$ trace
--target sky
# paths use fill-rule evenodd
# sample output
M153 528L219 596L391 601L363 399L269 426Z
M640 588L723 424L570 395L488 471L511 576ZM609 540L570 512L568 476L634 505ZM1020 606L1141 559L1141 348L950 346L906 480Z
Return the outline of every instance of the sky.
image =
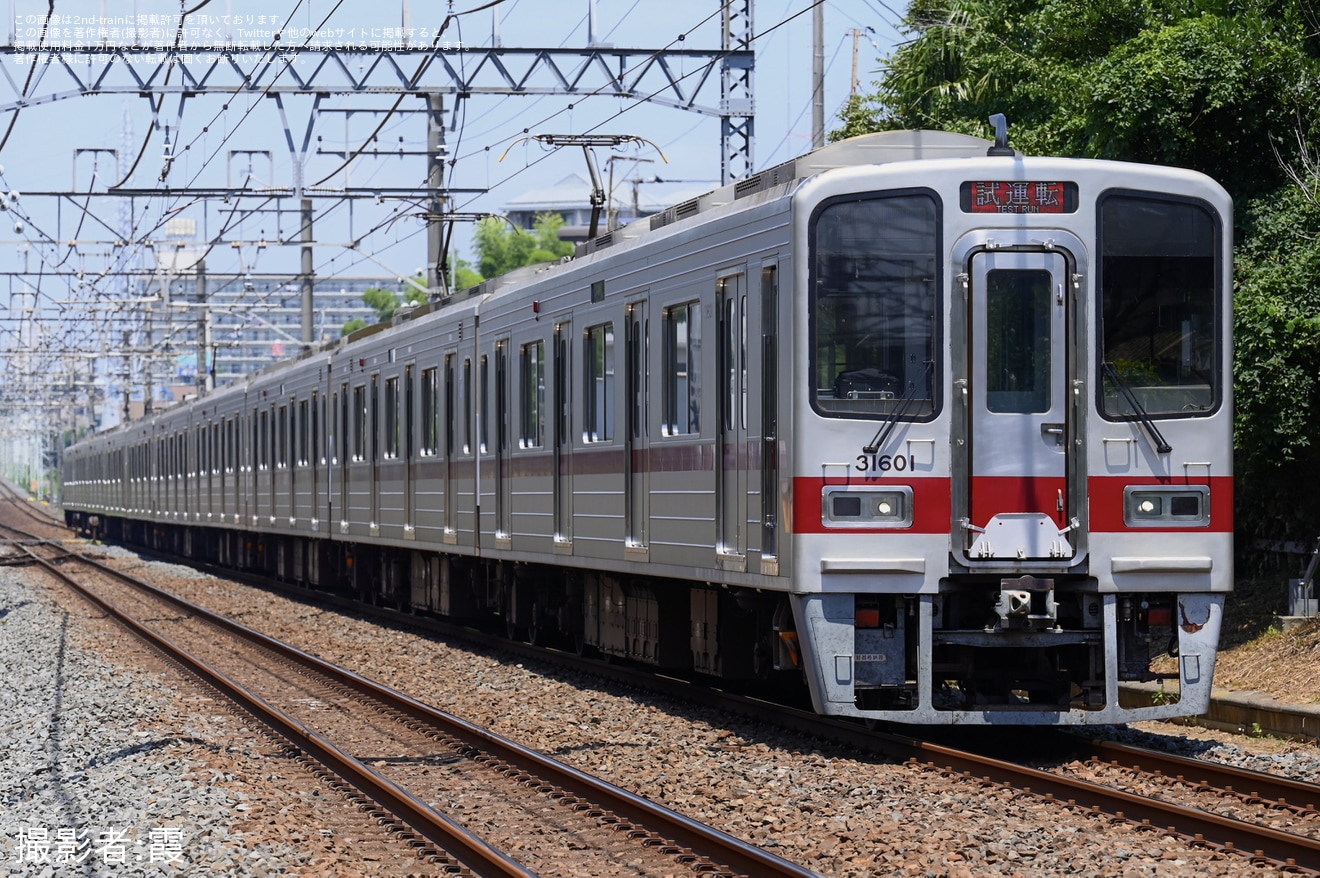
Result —
M206 251L208 272L298 272L299 262L297 200L285 200L286 211L236 212L234 204L183 197L122 199L105 196L141 152L126 188L158 189L163 172L172 187L222 187L250 179L250 185L290 186L295 175L282 119L300 142L313 105L309 97L288 98L283 119L274 100L202 94L178 107L176 98L162 106L154 124L150 102L141 96L97 95L38 102L0 119L0 219L0 308L0 354L22 341L16 315L24 308L75 319L79 302L129 295L99 272L128 258L153 265L150 252L114 247L114 240L165 236L184 241L194 223L198 240L223 234L224 245ZM718 117L606 96L474 96L448 108L453 210L500 213L511 200L573 174L588 177L581 148L550 149L524 139L527 134L601 132L642 137L648 143L614 151L643 161L616 163L617 179L659 177L703 190L719 185L721 150ZM47 37L76 43L104 27L109 43L131 42L131 22L144 24L147 44L171 43L179 13L191 13L185 38L196 45L224 35L265 46L277 30L285 47L316 34L325 41L392 45L405 35L428 46L445 14L485 6L481 0L53 0L59 28ZM493 8L459 15L443 35L457 64L463 47L490 47L497 36L503 47L573 47L587 44L593 4L595 42L630 49L686 48L716 50L720 41L719 0L504 0ZM323 98L304 175L306 181L404 190L424 183L426 134L420 99L409 97L387 118L394 95ZM812 0L758 0L754 5L754 169L769 167L811 149ZM317 275L413 275L427 260L424 224L410 203L384 198L316 202L314 262ZM860 29L857 70L863 92L873 91L880 59L897 43L902 0L826 0L824 6L825 128L834 127L852 82L854 29ZM0 58L0 105L12 106L25 87L31 99L70 90L69 82L11 53ZM23 48L37 40L49 0L1 0L9 9L3 41ZM378 156L360 155L342 171L343 155L358 149L377 127ZM82 326L58 346L96 345L94 326ZM460 257L472 259L469 226L457 226L454 243ZM718 74L702 88L697 104L719 104ZM610 149L596 150L603 177ZM36 270L43 276L16 277L11 272ZM549 84L543 73L532 84Z

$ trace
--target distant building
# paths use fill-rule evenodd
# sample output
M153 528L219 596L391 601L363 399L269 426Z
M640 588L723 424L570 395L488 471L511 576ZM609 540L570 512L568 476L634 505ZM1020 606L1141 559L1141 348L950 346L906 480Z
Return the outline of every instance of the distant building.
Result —
M301 281L294 280L247 280L238 276L207 275L206 310L209 320L210 347L202 369L212 368L216 387L301 353ZM131 332L144 340L150 334L149 348L161 352L151 366L157 406L179 401L182 395L197 392L199 310L195 275L186 275L169 282L169 299L179 310L161 309L161 313L172 314L168 324L158 319L149 327L141 321ZM339 338L344 325L359 318L370 324L377 320L376 311L364 303L362 293L373 286L398 292L401 301L405 298L398 278L355 278L327 277L315 279L313 290L313 341L318 344Z
M537 216L544 213L556 213L564 218L565 224L560 230L560 239L577 243L587 239L590 226L592 189L590 181L577 174L570 174L555 184L530 190L505 204L504 213L512 223L521 228L532 229ZM670 206L706 193L718 185L716 181L671 183L653 179L649 180L639 179L616 180L612 205L615 228L660 212ZM606 212L602 206L597 235L602 234L610 228Z

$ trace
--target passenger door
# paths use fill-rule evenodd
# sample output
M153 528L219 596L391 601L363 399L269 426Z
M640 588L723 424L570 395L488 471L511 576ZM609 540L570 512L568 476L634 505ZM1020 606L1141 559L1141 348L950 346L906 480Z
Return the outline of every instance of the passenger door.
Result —
M719 279L717 283L717 375L719 406L717 465L717 554L726 564L740 570L745 563L747 507L747 457L745 449L747 431L746 304L744 274L734 274Z
M648 443L648 323L646 315L646 304L644 300L628 304L626 322L626 410L625 450L627 523L626 548L644 551L648 543L647 523L649 516L649 466L646 459Z
M554 493L555 497L554 542L571 545L573 537L572 523L573 509L572 482L572 415L571 392L572 379L571 356L573 344L571 324L566 320L555 324L553 360L555 442L554 447Z

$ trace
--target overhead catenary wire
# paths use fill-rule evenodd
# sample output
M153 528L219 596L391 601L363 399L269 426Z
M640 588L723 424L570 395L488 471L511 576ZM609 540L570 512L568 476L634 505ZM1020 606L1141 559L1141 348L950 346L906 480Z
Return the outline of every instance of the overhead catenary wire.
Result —
M138 213L135 217L129 240L135 242L140 241L162 227L165 221L187 207L181 200L183 193L170 193L168 189L161 193L166 196L165 202L146 214ZM254 207L248 199L242 206L234 206L220 223L219 231L208 234L208 254L217 243L223 243L225 237L235 224L253 216L271 203L272 199L266 196ZM462 123L458 125L458 135L455 142L457 158L447 161L447 178L451 186L458 175L460 159L469 159L485 150L462 152L462 146L470 135L471 129L467 118L468 107L465 101L456 111L462 113ZM366 230L354 233L354 239L369 241L383 230L388 230L407 214L408 207L398 207L389 211L387 215ZM190 183L196 180L206 167L214 165L214 160L227 144L229 138L242 127L252 111L250 106L220 145L211 150L203 160L200 168L190 175ZM337 199L323 209L318 209L316 214L318 222L343 210L348 203L346 199ZM378 245L374 248L380 252L394 248L405 242L411 241L424 230L418 229L382 246ZM566 113L571 113L573 108L587 98L599 94L599 89L596 94L584 96L576 99L567 107L544 117L547 122ZM498 181L492 188L501 187L523 175L531 169L530 165ZM637 105L633 104L613 114L606 120L593 126L591 130L599 130ZM781 21L777 26L762 31L757 37L764 36L783 24ZM351 264L359 264L362 260L350 253ZM391 121L387 116L377 128L377 132ZM188 142L189 146L195 145L205 132ZM369 141L354 152L357 156L369 145ZM693 71L682 78L697 75L699 71ZM66 263L70 255L66 254L64 260L60 260L61 265ZM272 45L266 52L277 50L277 46ZM811 8L807 7L796 15L801 15ZM225 110L220 110L215 119L224 114ZM718 10L705 20L720 14ZM294 6L295 11L302 7L300 3ZM495 4L487 4L472 12ZM495 142L508 142L506 138ZM338 258L343 263L343 253ZM318 260L323 268L324 261ZM182 150L175 155L182 156ZM797 16L790 16L786 21ZM420 185L426 186L424 180Z

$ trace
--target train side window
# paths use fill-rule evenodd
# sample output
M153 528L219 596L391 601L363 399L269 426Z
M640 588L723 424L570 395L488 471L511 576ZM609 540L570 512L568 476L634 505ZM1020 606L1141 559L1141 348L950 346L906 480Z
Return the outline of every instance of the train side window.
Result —
M309 462L309 435L315 429L314 425L309 424L309 400L301 400L298 405L298 416L296 420L297 426L301 428L297 432L298 442L297 465L306 466Z
M488 423L492 415L489 405L489 355L482 354L479 361L479 434L478 439L480 452L484 453L488 452Z
M385 386L384 418L385 416L384 455L385 459L393 459L399 456L400 441L399 404L400 406L398 377L386 379Z
M380 434L380 417L379 408L380 404L378 375L371 375L370 406L370 413L369 432L367 436L368 451L371 460L374 464L379 458Z
M546 397L544 341L522 345L520 363L520 399L521 425L520 446L524 448L542 447L545 433L545 413Z
M1219 293L1224 270L1220 259L1222 224L1210 206L1196 200L1114 190L1101 196L1098 208L1098 313L1100 318L1098 403L1103 416L1119 420L1149 415L1190 416L1212 413L1222 400L1221 327L1223 318Z
M614 336L613 323L586 328L584 342L584 383L583 442L604 442L613 440L614 400Z
M700 303L692 302L664 309L662 322L664 336L663 435L700 434L700 416L702 389L700 361L702 348Z
M290 427L288 406L282 404L278 411L277 445L276 466L282 469L288 466L289 433Z
M269 469L271 460L270 443L271 432L270 425L270 411L262 410L259 417L259 434L258 445L260 457L258 464L261 470Z
M355 419L355 428L353 432L353 449L352 460L357 461L364 461L366 455L367 413L366 390L365 385L360 385L353 388L353 415Z
M420 453L424 456L433 456L437 454L439 438L439 388L437 380L438 368L432 367L421 372L422 432Z
M462 408L462 434L463 438L462 453L467 454L472 453L472 437L471 422L473 385L472 364L471 358L463 358Z
M337 456L346 466L351 457L350 422L350 405L349 388L346 383L341 385L340 391L337 395L339 400L338 410L339 416Z
M405 459L412 460L414 456L415 441L414 382L413 374L414 370L413 364L405 365L404 378L404 390L402 428L403 443L402 452Z
M456 355L448 354L445 359L445 441L444 445L446 458L451 457L455 450L455 420L456 416L455 395L455 369L454 362Z
M940 208L934 196L910 191L833 199L822 204L813 215L809 229L809 314L811 405L816 412L827 417L929 420L937 412L935 361L941 346L939 338L940 286L939 250Z

